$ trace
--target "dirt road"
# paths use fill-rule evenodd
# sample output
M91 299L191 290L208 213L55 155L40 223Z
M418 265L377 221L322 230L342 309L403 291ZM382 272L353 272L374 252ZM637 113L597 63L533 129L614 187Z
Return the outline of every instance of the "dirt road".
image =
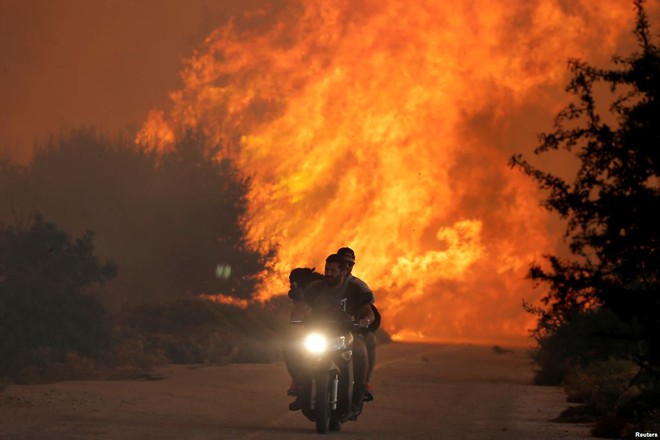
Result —
M288 378L283 363L218 366L166 366L157 371L167 378L155 381L79 381L33 386L11 386L0 392L0 439L234 439L238 440L306 438L318 438L313 425L298 412L289 412L287 406L290 400L285 394ZM377 392L375 401L367 404L360 420L342 425L342 432L327 435L345 439L539 439L588 439L586 427L548 422L566 406L563 392L559 389L528 385L531 377L529 362L521 351L497 353L489 347L458 345L389 344L379 348L379 363L373 379Z

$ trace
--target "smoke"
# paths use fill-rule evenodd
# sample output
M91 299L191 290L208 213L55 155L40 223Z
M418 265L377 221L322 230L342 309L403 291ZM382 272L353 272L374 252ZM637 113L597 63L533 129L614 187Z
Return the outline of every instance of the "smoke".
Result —
M50 0L46 2L38 0L0 0L0 92L0 158L10 158L25 163L30 159L34 142L81 125L88 125L112 132L135 129L145 118L150 108L167 104L167 91L180 87L178 72L181 60L220 22L260 3L256 1L226 2L162 0L131 1L127 0Z

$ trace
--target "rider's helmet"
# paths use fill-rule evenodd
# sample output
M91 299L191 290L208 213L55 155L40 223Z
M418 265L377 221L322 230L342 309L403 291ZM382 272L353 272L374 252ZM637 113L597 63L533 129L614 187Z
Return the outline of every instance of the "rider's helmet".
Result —
M348 265L353 266L355 263L355 254L353 250L351 248L347 247L343 247L339 249L338 248L337 253L338 255L342 256L347 263Z

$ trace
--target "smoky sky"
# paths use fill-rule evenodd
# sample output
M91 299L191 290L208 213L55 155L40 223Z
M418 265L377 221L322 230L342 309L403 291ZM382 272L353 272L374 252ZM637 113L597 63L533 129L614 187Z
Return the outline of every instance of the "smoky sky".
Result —
M112 132L139 127L150 109L164 104L168 98L168 91L176 89L180 84L178 73L183 58L188 57L209 32L232 16L238 16L259 6L264 1L152 0L131 1L127 0L48 0L0 0L0 148L0 158L11 158L24 162L29 160L34 143L64 129L87 125Z

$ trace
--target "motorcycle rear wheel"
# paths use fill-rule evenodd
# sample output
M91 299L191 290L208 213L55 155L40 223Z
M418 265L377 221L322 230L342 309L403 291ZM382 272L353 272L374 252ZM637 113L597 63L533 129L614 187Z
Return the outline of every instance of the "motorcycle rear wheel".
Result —
M315 408L316 429L319 434L324 434L328 432L330 428L331 409L329 402L329 395L330 373L326 371L324 372L319 372L315 378L316 385Z

